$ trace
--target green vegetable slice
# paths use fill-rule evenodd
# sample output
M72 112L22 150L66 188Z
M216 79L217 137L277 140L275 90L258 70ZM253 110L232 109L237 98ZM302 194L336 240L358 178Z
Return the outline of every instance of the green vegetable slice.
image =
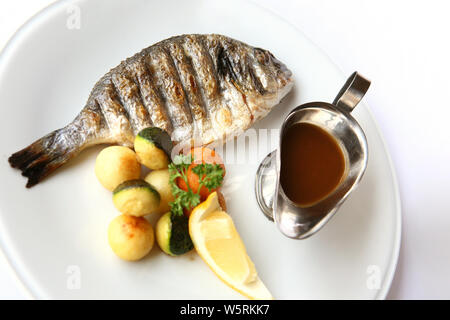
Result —
M138 136L148 141L153 143L156 147L164 151L170 160L173 146L170 136L166 131L157 127L149 127L142 130L138 133Z
M188 222L188 218L183 215L177 215L171 214L171 220L172 228L170 236L170 240L169 244L170 252L175 255L180 255L185 253L193 249L193 244L189 234Z

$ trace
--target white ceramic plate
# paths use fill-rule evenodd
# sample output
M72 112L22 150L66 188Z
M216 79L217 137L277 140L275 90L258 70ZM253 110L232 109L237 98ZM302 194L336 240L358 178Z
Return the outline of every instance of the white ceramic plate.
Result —
M0 99L1 103L0 134L2 138L0 170L2 179L0 186L0 233L1 247L19 278L34 298L134 298L187 299L242 298L239 294L221 283L195 253L176 258L167 257L156 247L145 260L135 263L127 263L116 258L107 244L106 232L108 224L117 213L112 203L110 194L99 185L93 171L95 158L100 148L90 149L48 179L30 190L25 188L25 179L7 164L8 156L45 134L70 122L83 106L94 83L106 72L125 58L162 39L182 33L221 33L270 50L293 70L297 86L289 98L258 124L256 128L278 128L283 118L293 107L308 101L331 101L346 78L323 53L291 25L255 4L239 1L143 1L98 0L94 1L62 1L48 7L24 25L7 46L0 59ZM380 132L363 102L354 112L368 138L370 155L368 168L361 184L331 221L317 234L308 240L296 241L286 238L259 212L253 192L257 160L227 167L227 198L229 210L261 277L276 298L282 299L337 298L373 299L386 297L396 265L400 241L401 218L399 197L394 173ZM81 17L79 30L75 19L78 9ZM262 159L266 151L262 149L256 160Z

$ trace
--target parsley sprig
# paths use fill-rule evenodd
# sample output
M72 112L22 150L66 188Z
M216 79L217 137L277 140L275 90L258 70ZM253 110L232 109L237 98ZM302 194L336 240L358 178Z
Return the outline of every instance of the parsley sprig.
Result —
M199 178L199 186L197 190L192 190L188 183L187 172L189 167L193 161L192 155L184 156L186 155L179 155L174 157L173 163L169 164L170 182L171 187L174 197L174 201L170 203L172 215L182 215L184 207L188 210L192 209L200 203L200 191L203 185L210 191L211 190L220 187L223 181L223 168L218 164L199 163L192 169L193 173L197 174ZM184 180L188 190L186 191L178 187L177 182L178 177Z

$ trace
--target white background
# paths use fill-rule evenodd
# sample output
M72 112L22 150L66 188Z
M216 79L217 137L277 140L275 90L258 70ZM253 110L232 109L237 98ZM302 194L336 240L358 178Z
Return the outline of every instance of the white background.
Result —
M383 133L395 165L400 186L403 210L402 214L403 222L402 244L397 271L388 298L393 299L450 299L450 178L450 4L445 0L412 1L362 0L258 0L261 4L277 13L295 25L328 54L333 61L347 74L357 70L373 81L366 99ZM13 34L27 19L53 1L47 0L0 0L0 50ZM0 299L11 299L26 298L12 274L4 258L0 254Z

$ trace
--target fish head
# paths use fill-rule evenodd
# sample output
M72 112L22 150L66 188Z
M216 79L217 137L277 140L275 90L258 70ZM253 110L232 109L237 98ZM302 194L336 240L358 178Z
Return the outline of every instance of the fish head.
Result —
M249 91L248 105L253 115L258 119L263 117L287 95L294 85L293 75L286 65L275 57L270 51L258 48L253 48L252 52L249 55L252 61L250 70L254 70L254 72L250 72L254 90Z
M220 45L217 46L216 63L218 74L227 83L236 90L232 90L236 99L241 100L246 104L251 114L253 122L266 116L271 109L278 104L285 95L292 89L294 82L292 72L288 69L286 65L276 58L270 51L263 49L250 46L238 41L221 36L219 36L221 40Z
M275 57L270 51L258 48L254 48L253 53L254 58L255 62L254 63L257 70L260 69L260 73L259 75L262 81L265 78L270 77L276 82L275 86L269 87L267 82L265 90L272 92L275 90L283 90L287 86L293 83L292 72L288 69L286 65ZM270 83L273 85L275 83Z

